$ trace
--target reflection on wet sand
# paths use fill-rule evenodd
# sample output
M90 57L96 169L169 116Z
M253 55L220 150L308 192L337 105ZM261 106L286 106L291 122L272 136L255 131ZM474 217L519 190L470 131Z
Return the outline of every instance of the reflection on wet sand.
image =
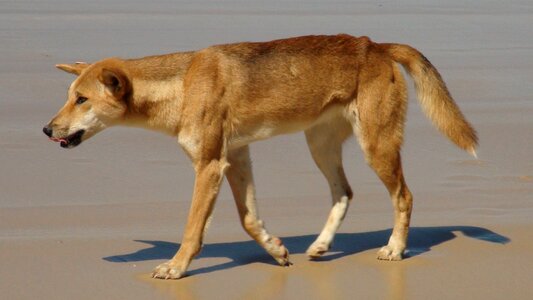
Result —
M173 299L188 300L192 300L199 299L199 296L195 292L195 278L190 278L186 277L179 280L161 280L153 279L149 273L144 274L140 274L137 278L142 281L148 283L153 286L156 290L160 291L164 296L169 297L169 296Z
M403 262L395 262L385 265L381 265L380 268L385 280L384 281L386 284L386 291L387 299L398 300L402 300L407 299L406 294L406 274L405 270L406 266Z
M286 289L288 277L288 272L282 269L280 270L273 270L266 280L261 281L256 284L252 285L245 289L241 296L237 298L242 300L253 299L280 299Z
M294 296L316 299L339 299L345 296L346 288L339 290L339 284L349 284L348 289L365 289L363 282L374 279L384 283L383 287L376 291L366 291L370 295L378 295L387 299L406 299L408 268L418 266L418 261L409 259L430 251L433 246L452 240L458 232L467 237L492 243L505 244L511 241L506 237L484 228L468 226L448 226L444 227L412 227L410 235L410 245L406 261L388 263L375 260L373 250L379 248L386 240L391 231L386 230L363 233L342 233L337 235L331 253L316 261L307 261L304 254L305 248L315 239L315 235L287 237L283 239L287 247L292 250L294 266L280 269L253 241L207 244L198 259L217 259L217 264L204 266L191 270L188 277L178 280L168 281L151 279L148 274L140 276L142 280L148 282L158 290L177 299L199 299L198 292L203 293L202 286L206 280L225 280L224 270L234 276L238 271L248 284L243 284L238 280L232 282L231 290L238 295L233 298L246 299L288 299ZM159 241L139 241L154 246L139 250L135 253L105 257L106 262L128 262L169 258L179 248L178 244ZM255 269L252 278L247 277L249 269L229 270L246 264ZM365 252L358 256L346 257L361 252ZM346 263L337 261L345 256ZM219 283L223 288L228 288L223 283Z
M257 276L259 280L253 284L238 287L238 296L233 299L255 299L259 300L266 299L291 299L295 295L307 299L342 299L346 289L356 287L340 287L336 279L338 275L333 264L327 264L312 262L307 263L303 262L304 266L300 268L268 268L264 269L268 274L265 278ZM149 274L143 274L137 277L143 281L148 283L166 297L174 299L200 299L205 298L197 293L202 287L201 279L191 277L168 281L152 279ZM385 285L378 293L387 299L398 300L407 299L406 292L405 264L395 262L389 264L379 263L373 266L383 277ZM221 295L226 291L220 291ZM356 281L357 278L350 278ZM359 267L354 264L354 268Z

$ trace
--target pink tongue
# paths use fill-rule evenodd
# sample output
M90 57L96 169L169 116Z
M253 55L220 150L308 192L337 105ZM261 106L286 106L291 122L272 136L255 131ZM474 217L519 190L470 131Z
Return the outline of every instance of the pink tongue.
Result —
M53 141L56 142L60 142L60 143L62 142L67 143L67 140L63 138L49 138Z

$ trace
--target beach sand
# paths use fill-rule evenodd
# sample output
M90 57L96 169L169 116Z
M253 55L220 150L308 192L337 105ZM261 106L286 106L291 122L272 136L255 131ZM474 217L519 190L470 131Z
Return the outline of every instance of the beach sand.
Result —
M533 5L528 1L507 1L466 4L461 1L429 1L422 5L412 0L356 3L329 1L297 2L181 1L7 1L0 6L0 231L0 299L354 299L533 299L533 262L528 258L533 249L533 29ZM148 278L152 268L171 257L179 246L191 197L194 174L190 163L173 138L132 128L111 128L69 152L48 141L40 130L65 102L66 91L73 77L54 68L54 64L81 61L95 61L109 56L132 57L198 49L214 44L242 41L261 41L307 34L336 34L369 35L374 41L407 43L421 50L440 71L460 108L478 131L480 142L477 161L458 149L437 132L421 113L411 88L405 144L402 152L407 183L414 195L414 209L407 256L402 262L376 261L376 251L387 242L392 224L392 208L384 187L364 161L354 138L347 142L344 152L345 170L356 196L330 252L318 261L308 261L304 253L324 224L330 205L328 185L310 158L302 133L278 137L251 145L260 214L270 232L281 237L291 253L292 267L281 268L241 230L229 188L224 182L202 253L192 263L187 277L172 282Z

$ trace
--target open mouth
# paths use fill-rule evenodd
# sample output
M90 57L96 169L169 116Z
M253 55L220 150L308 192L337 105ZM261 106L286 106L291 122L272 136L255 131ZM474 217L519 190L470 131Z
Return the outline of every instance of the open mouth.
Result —
M66 148L70 148L74 147L78 145L82 142L82 137L85 132L85 130L78 130L78 131L64 138L59 138L51 137L50 139L55 142L59 142L61 147Z

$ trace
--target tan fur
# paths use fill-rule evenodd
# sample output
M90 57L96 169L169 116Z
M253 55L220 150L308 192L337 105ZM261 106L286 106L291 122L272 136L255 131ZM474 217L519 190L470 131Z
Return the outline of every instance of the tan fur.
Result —
M310 257L318 257L327 251L353 196L342 167L342 144L352 133L356 135L368 162L388 189L395 209L395 225L388 244L378 251L378 259L400 260L405 249L412 205L412 197L403 177L400 155L407 102L405 81L396 63L402 64L414 79L419 99L424 110L440 131L461 148L474 153L477 142L476 134L456 106L438 72L418 51L406 45L373 43L366 37L338 36L307 36L261 43L243 43L213 46L196 52L179 53L128 60L113 58L90 64L57 65L61 69L80 76L70 86L67 103L47 127L53 140L65 142L63 146L74 146L68 138L83 129L82 141L109 126L122 125L144 127L175 136L193 163L196 175L192 204L181 247L174 257L154 270L153 276L157 278L179 278L183 276L191 260L200 250L207 221L210 217L223 176L228 177L244 230L282 265L289 265L288 252L279 239L268 233L258 215L255 202L255 193L248 144L271 136L304 130L314 160L328 181L334 205L323 230L307 252ZM80 95L88 99L85 103L75 104Z

